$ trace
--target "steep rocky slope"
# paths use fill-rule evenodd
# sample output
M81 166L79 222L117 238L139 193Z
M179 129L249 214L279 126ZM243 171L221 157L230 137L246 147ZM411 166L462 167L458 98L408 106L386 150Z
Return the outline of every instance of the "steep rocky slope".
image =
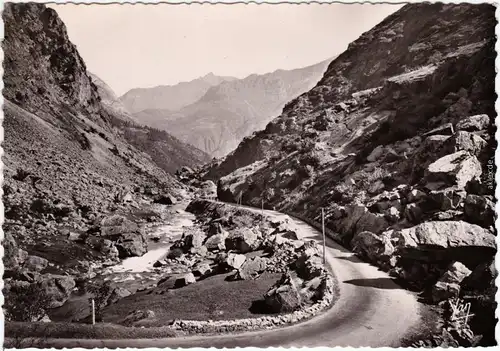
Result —
M100 96L102 105L106 107L116 114L120 114L124 120L131 122L136 122L132 115L131 115L112 89L100 78L96 75L90 72L86 72L92 81L97 88L98 95Z
M3 158L4 167L3 202L5 211L4 232L5 295L8 318L36 320L44 316L29 314L21 308L57 307L64 303L75 285L75 277L82 273L84 281L92 272L93 262L111 262L127 256L144 254L146 247L143 224L138 223L156 215L149 210L150 195L170 194L181 197L185 187L155 164L151 157L131 145L121 134L120 126L128 121L103 104L97 88L87 73L85 64L67 35L66 28L55 11L40 4L6 4L3 15L5 25L4 56L4 127Z
M185 143L174 137L165 131L149 127L134 125L129 125L121 128L123 132L123 137L132 145L138 149L148 154L155 163L164 170L172 174L185 166L191 167L201 165L207 162L210 158L208 154L189 144Z
M102 80L94 74L90 74L93 82L97 87L98 93L101 99L102 107L111 115L116 117L115 120L116 131L129 143L150 156L155 163L161 168L171 174L173 174L184 166L192 167L204 164L210 159L209 155L193 146L183 142L164 131L141 125L126 109L123 105L117 98L113 90Z
M175 85L167 86L159 86L152 88L137 88L129 91L119 98L121 102L127 109L130 113L136 113L148 109L155 109L176 111L196 101L204 95L210 87L215 86L223 82L235 80L237 78L230 77L216 76L212 72L202 77L188 82L182 82Z
M205 178L219 180L218 191L221 200L236 201L241 195L243 203L259 207L263 199L266 207L273 207L314 220L321 220L321 208L325 208L326 224L335 234L338 241L418 289L423 289L427 297L437 302L459 295L471 303L477 315L470 322L474 330L485 335L485 344L494 343L494 271L491 267L496 250L494 227L494 135L495 103L494 34L495 20L494 7L487 5L412 4L406 6L363 35L330 64L322 79L313 89L287 104L282 114L262 130L247 138L224 160L208 166Z
M262 75L255 74L239 80L225 81L218 85L212 87L196 102L176 111L147 110L135 115L136 119L148 125L165 130L182 140L187 142L216 157L223 156L234 149L243 138L264 127L271 119L280 114L285 103L313 87L321 77L329 61L325 61L315 65L290 71L280 70Z

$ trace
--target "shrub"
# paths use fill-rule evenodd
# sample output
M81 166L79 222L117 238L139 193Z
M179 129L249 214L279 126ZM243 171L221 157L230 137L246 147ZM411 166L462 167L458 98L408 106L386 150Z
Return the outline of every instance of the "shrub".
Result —
M31 284L25 287L18 287L9 289L4 292L5 297L4 312L7 320L15 321L28 322L37 321L44 317L46 309L50 302L50 298L42 288L37 284Z

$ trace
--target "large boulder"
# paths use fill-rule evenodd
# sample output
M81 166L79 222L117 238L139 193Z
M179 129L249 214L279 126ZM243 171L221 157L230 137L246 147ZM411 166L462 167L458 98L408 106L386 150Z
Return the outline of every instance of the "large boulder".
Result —
M107 300L107 304L109 305L114 303L126 297L131 295L131 292L128 290L124 288L123 288L118 287L114 288L109 297Z
M387 262L394 253L394 248L388 236L380 235L380 236L368 231L364 231L355 235L351 242L351 246L354 252L362 256L367 258L373 262Z
M444 220L442 221L430 221L422 223L410 228L390 230L382 234L390 237L392 243L396 250L396 254L407 260L425 262L432 263L430 262L442 263L458 261L468 265L474 265L493 257L496 251L495 236L488 230L479 226L462 221L456 221Z
M46 268L48 264L48 260L44 258L32 255L31 255L26 258L26 259L23 265L24 268L30 271L40 272L41 271Z
M300 294L297 288L297 282L294 282L293 276L289 273L285 273L281 278L264 296L265 302L270 310L275 313L281 313L292 312L300 308L302 304Z
M85 244L89 246L95 250L101 253L107 257L112 260L119 260L119 253L116 247L114 242L108 239L103 239L105 238L90 235L85 238ZM114 237L115 239L118 237Z
M239 279L246 280L254 279L258 277L261 273L265 271L267 267L268 259L257 256L245 261L239 269L238 274Z
M306 282L305 281L299 292L303 302L313 303L317 301L322 299L325 295L326 287L326 282L325 277L316 277Z
M488 197L471 194L468 194L465 200L464 209L465 218L468 222L477 224L487 228L494 225L495 217L495 204Z
M460 289L460 285L467 276L471 274L471 272L466 266L459 262L455 262L450 265L448 269L444 274L434 286L432 290L432 297L435 302L439 302L445 300L449 298L458 296Z
M225 241L225 245L227 250L233 250L241 253L245 253L253 251L258 249L262 243L262 240L259 231L255 228L250 229L248 228L239 228L229 234Z
M325 269L322 258L318 256L311 256L303 255L297 259L295 263L295 266L299 277L305 280L310 280L314 278L322 275L325 271Z
M50 300L48 308L53 308L62 306L68 299L76 284L74 279L71 277L58 275L46 274L41 277L40 286L44 293Z
M383 232L389 225L383 214L370 212L366 206L358 204L346 206L346 217L336 221L337 225L336 226L337 231L345 235L347 242L349 242L355 234L367 230L377 234Z
M209 251L213 251L217 250L222 251L226 249L226 245L225 244L227 236L228 238L229 233L225 231L221 232L223 233L213 235L211 236L207 239L206 240L204 244Z
M419 224L413 227L392 231L391 240L397 248L425 246L434 246L443 248L460 247L482 247L496 249L495 236L489 231L479 226L462 221L430 221Z
M119 236L123 233L127 233L140 231L139 225L135 223L123 216L119 215L113 215L103 218L100 223L101 231L101 236L108 237L112 237Z
M164 194L156 197L154 200L155 203L166 205L173 205L177 203L177 199L173 196L169 194Z
M186 286L192 284L196 282L196 279L193 273L187 273L183 275L176 278L174 285L177 288Z
M118 251L120 258L123 258L136 256L140 256L144 255L147 251L147 243L143 235L139 233L123 233L120 237L116 242L115 245Z
M239 269L244 263L246 259L245 255L233 253L229 253L226 258L225 261L226 266L230 268L231 269Z
M141 256L147 252L147 244L143 229L135 223L120 215L113 215L103 219L101 222L101 236L102 236L114 242L120 258L124 258L134 256Z
M183 248L187 253L187 251L196 252L203 244L206 238L206 234L203 231L199 230L189 230L184 237L183 242Z
M445 184L456 185L461 188L465 188L466 184L473 179L481 177L482 171L481 164L477 158L466 151L461 151L442 157L429 165L426 170L425 175L425 182L442 182Z
M457 123L456 128L457 130L470 131L468 132L480 131L488 128L488 127L490 123L490 119L488 115L484 114L480 115L476 115L465 118L461 120Z
M484 139L479 136L469 132L463 131L459 131L444 143L443 148L449 153L453 153L461 151L467 151L473 155L478 156L485 147L486 147L487 143Z

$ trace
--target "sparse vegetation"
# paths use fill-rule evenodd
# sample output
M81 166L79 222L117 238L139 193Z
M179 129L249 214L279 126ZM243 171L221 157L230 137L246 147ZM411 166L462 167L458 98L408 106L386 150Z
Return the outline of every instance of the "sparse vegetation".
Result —
M38 284L28 284L17 287L12 291L4 292L5 303L3 307L6 319L11 321L32 322L41 320L46 314L46 310L50 300L45 291L46 290L41 289Z

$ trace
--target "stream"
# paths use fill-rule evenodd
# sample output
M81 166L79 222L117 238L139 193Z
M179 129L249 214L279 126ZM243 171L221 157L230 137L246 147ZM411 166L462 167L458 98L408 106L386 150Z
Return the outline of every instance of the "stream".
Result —
M193 227L195 216L184 210L186 204L179 204L167 208L169 212L173 212L164 224L159 225L150 229L146 235L146 239L148 244L148 252L139 257L131 257L124 259L115 265L104 268L99 274L106 281L111 280L119 286L126 288L132 291L149 286L160 279L164 275L170 272L164 267L154 267L154 263L165 258L168 253L172 243L181 237L186 227Z

